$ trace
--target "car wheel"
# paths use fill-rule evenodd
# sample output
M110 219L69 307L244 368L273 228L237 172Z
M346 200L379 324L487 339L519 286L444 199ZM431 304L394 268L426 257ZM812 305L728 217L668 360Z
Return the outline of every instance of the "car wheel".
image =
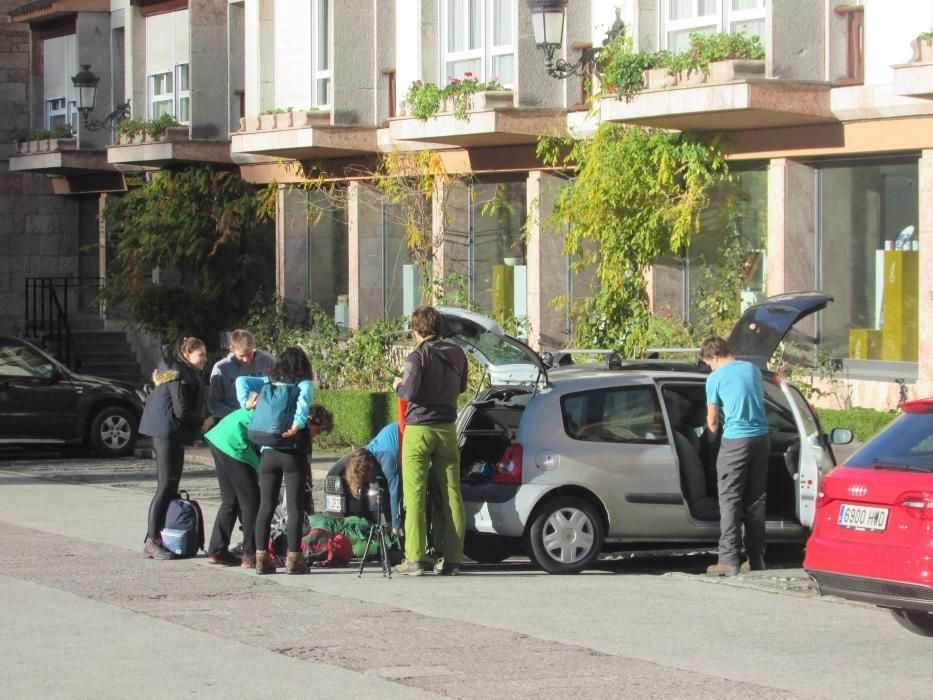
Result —
M475 562L485 564L498 564L514 553L514 548L506 539L493 535L485 535L472 532L467 532L464 544L464 554Z
M898 609L892 609L891 613L900 625L912 632L924 636L933 637L933 613L918 611Z
M101 410L96 414L91 422L89 434L90 447L99 455L103 457L119 457L129 455L133 450L137 436L137 419L131 411L125 408L117 406L110 406Z
M528 535L530 557L543 569L549 573L558 574L578 573L594 562L601 551L603 540L603 525L594 508L587 502L579 498L563 497L546 503L533 520Z

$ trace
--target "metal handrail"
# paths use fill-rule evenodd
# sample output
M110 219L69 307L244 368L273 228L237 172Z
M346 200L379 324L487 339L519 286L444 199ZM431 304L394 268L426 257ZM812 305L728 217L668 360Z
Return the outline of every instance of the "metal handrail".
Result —
M77 345L69 323L69 304L70 292L79 290L90 281L98 290L102 285L102 279L93 277L26 277L25 285L24 336L37 342L51 351L65 364L76 371L80 370L81 362Z

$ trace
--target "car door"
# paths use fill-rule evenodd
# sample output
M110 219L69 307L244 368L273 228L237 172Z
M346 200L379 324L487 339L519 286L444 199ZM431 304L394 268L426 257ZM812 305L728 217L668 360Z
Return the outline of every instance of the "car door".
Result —
M800 437L800 443L796 490L796 514L801 525L808 527L812 526L815 512L815 505L820 476L833 467L834 459L830 446L824 437L817 418L807 402L798 389L788 382L782 380L779 386L789 402Z
M565 434L560 452L561 469L554 473L566 487L568 481L592 491L605 504L609 517L607 537L644 538L665 538L682 532L686 519L676 464L667 433L656 387L653 383L603 387L565 394L560 401Z
M77 396L74 386L69 378L54 360L29 344L14 340L8 340L0 348L0 405L3 415L0 425L0 438L8 440L45 440L58 441L75 437Z

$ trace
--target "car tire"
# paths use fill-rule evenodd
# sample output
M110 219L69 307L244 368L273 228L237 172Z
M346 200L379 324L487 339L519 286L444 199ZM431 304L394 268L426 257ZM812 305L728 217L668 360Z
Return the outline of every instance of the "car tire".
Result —
M897 609L892 609L891 612L893 616L901 626L910 631L921 636L933 637L933 613L920 611Z
M91 421L88 435L90 447L100 456L109 458L125 456L131 454L135 446L138 433L138 418L129 410L120 406L107 406L96 413Z
M469 559L482 564L499 564L514 553L515 548L507 539L494 535L485 535L467 531L464 544L464 553Z
M544 504L537 513L528 532L528 550L532 560L548 573L557 574L573 574L584 570L596 560L602 548L604 535L602 522L593 506L583 499L572 497L560 497Z

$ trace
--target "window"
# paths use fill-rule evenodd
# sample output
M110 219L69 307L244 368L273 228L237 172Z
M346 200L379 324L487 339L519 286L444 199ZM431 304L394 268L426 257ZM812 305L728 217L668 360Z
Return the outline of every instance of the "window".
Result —
M146 17L146 62L149 118L153 119L168 114L184 125L191 122L190 90L190 64L189 13L187 9Z
M766 0L664 0L661 16L661 41L663 48L673 52L683 51L689 47L689 34L694 33L709 34L742 32L751 36L758 36L766 46L765 31Z
M918 162L914 158L904 162L884 162L854 165L825 165L817 171L819 205L818 216L819 276L815 286L834 296L835 301L820 313L820 342L833 356L861 360L917 361L919 337L919 215Z
M425 284L429 281L430 269L422 269L413 258L408 247L405 208L403 204L383 203L383 287L384 291L383 306L384 318L388 320L408 317L422 302Z
M577 440L603 442L662 444L668 442L656 389L652 386L640 386L596 390L565 396L561 402L563 421L567 435Z
M331 67L332 61L332 44L330 40L330 0L315 0L314 6L312 34L315 40L313 68L313 91L312 102L315 107L328 107L332 101L331 87L332 73Z
M76 45L76 38L73 34L43 40L43 73L44 127L50 129L67 124L71 125L73 130L77 128L76 91L69 77L78 73Z
M274 0L274 28L272 40L272 50L274 54L274 107L281 108L306 109L310 107L329 109L333 102L333 68L332 17L333 5L331 0Z
M0 376L11 377L37 377L48 378L54 374L54 367L48 359L25 346L8 345L0 348Z
M442 69L444 77L461 79L467 72L481 82L497 80L507 87L513 87L515 76L515 0L441 0L442 24L446 29L442 34Z

